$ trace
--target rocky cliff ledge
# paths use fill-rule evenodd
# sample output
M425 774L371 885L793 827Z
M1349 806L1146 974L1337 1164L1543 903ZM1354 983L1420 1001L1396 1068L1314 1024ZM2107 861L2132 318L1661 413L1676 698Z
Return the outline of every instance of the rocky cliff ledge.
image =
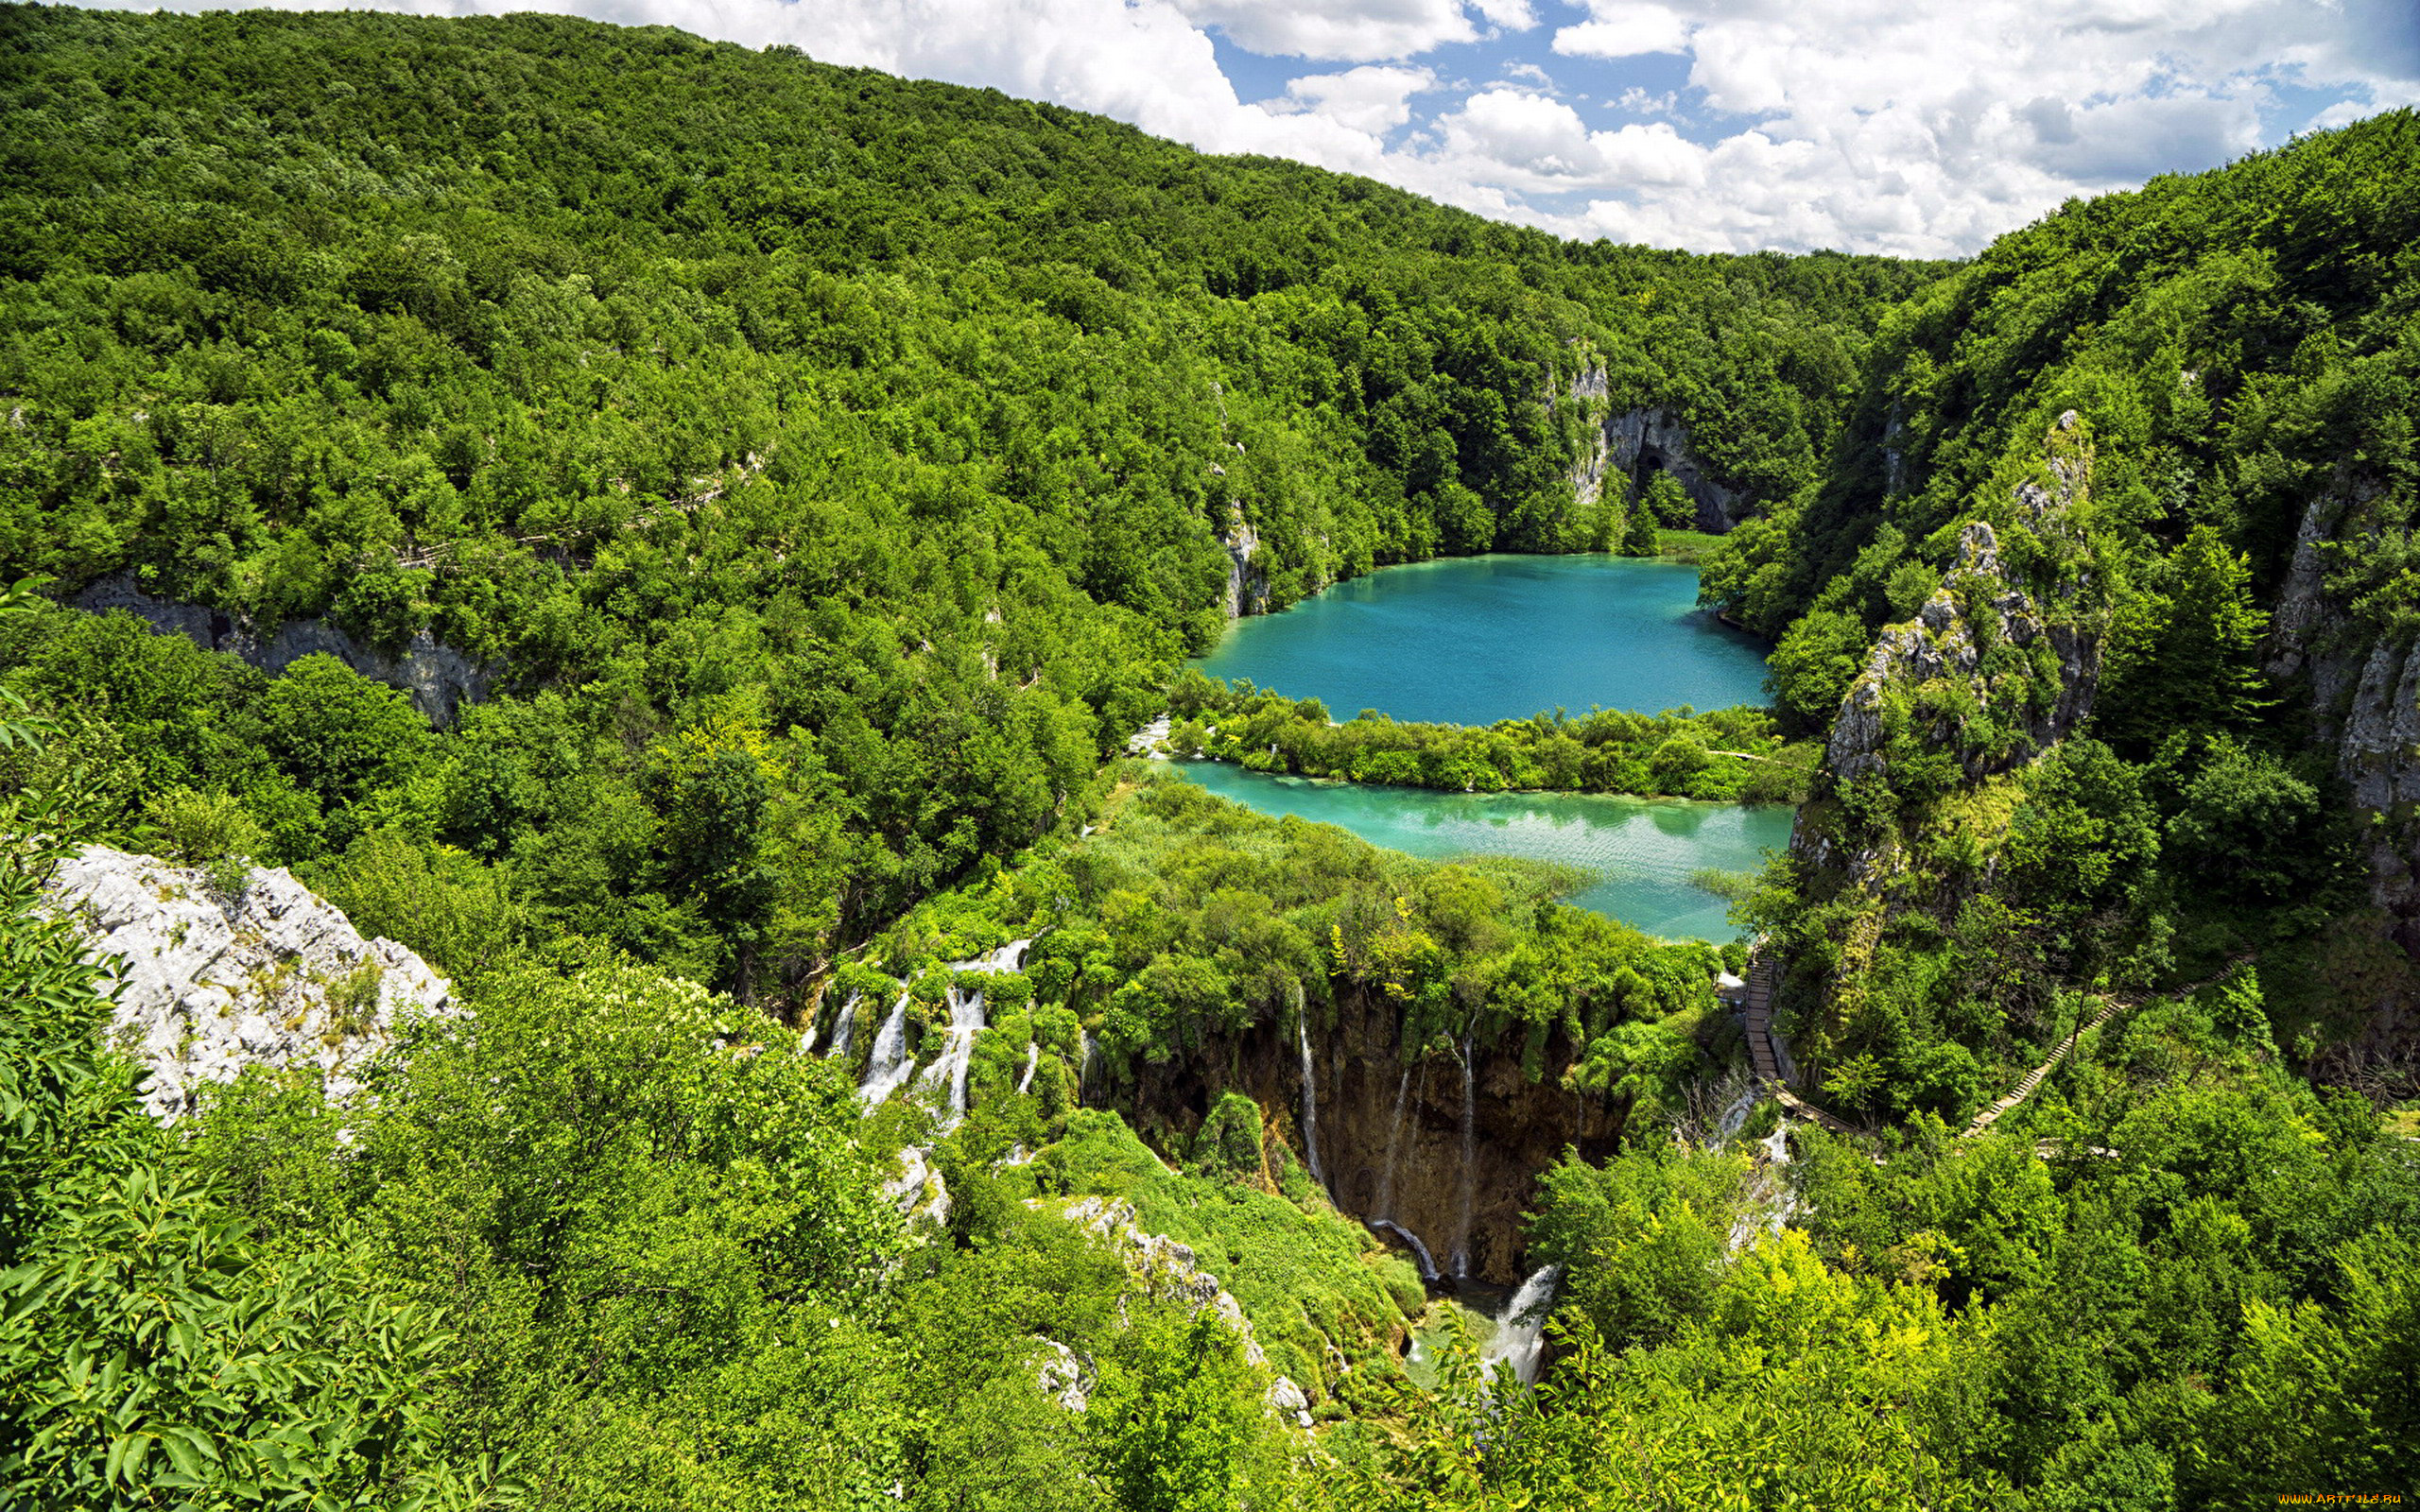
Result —
M193 1111L204 1083L232 1081L246 1066L314 1065L325 1075L331 1096L350 1095L356 1068L388 1043L400 1014L446 1012L452 1002L450 985L406 947L385 938L364 939L341 912L320 899L283 869L251 868L227 891L207 872L90 845L59 868L48 888L55 906L91 940L94 957L113 969L116 987L111 1036L149 1068L141 1094L153 1115L167 1122Z
M1716 479L1693 446L1688 427L1674 411L1657 406L1611 412L1609 376L1602 368L1590 367L1575 379L1568 395L1591 420L1581 455L1568 476L1576 497L1582 505L1593 505L1602 497L1611 480L1623 489L1645 482L1653 469L1669 472L1697 507L1696 528L1712 533L1726 532L1754 509L1755 500Z
M74 607L95 613L116 610L136 614L161 633L184 635L204 649L228 653L272 676L304 656L321 653L336 656L362 676L406 692L422 715L440 727L451 725L462 704L485 698L494 679L492 671L422 630L397 654L358 644L336 626L322 619L286 621L263 634L211 607L156 598L143 592L130 570L96 579L73 598Z

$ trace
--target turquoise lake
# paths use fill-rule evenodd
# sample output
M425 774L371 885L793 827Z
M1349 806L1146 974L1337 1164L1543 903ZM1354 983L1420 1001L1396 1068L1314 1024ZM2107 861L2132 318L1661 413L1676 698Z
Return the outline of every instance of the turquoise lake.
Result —
M1504 555L1390 568L1331 590L1285 612L1241 620L1200 667L1208 674L1324 701L1337 719L1374 707L1398 719L1480 725L1561 707L1575 714L1594 706L1654 712L1688 705L1701 711L1763 701L1764 643L1721 626L1696 606L1697 570L1686 565L1603 557L1528 557ZM1338 825L1370 842L1430 859L1493 853L1588 867L1600 880L1571 901L1666 938L1733 938L1726 901L1689 883L1698 869L1752 870L1789 842L1792 810L1589 795L1450 793L1257 774L1225 763L1185 763L1178 769L1203 787L1258 811Z
M1367 841L1433 860L1474 854L1505 855L1586 867L1600 874L1596 885L1569 900L1662 937L1722 940L1737 936L1725 900L1689 884L1697 869L1752 870L1763 866L1765 850L1787 847L1794 812L1787 806L1756 807L1564 794L1465 794L1327 782L1255 773L1224 762L1187 762L1175 769L1211 791L1260 812L1339 825Z
M1495 555L1388 568L1334 587L1282 612L1236 622L1212 654L1194 664L1215 679L1243 678L1293 697L1318 697L1340 721L1373 707L1399 720L1481 725L1563 707L1576 715L1593 705L1651 713L1689 705L1702 712L1738 704L1764 704L1764 642L1723 626L1696 605L1698 572L1690 565L1591 555L1556 557Z

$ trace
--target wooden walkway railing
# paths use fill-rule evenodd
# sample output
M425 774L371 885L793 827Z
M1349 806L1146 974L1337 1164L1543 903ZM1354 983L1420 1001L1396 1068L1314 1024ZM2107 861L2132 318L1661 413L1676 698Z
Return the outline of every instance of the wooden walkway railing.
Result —
M1805 1101L1787 1085L1772 1035L1772 1001L1778 982L1779 963L1770 952L1758 951L1752 957L1746 981L1744 1016L1754 1074L1759 1082L1770 1088L1786 1110L1837 1134L1851 1135L1866 1132Z
M2021 1104L2074 1050L2083 1034L2106 1022L2121 1005L2116 1000L2104 1000L2101 1009L2089 1020L2083 1022L2065 1040L2055 1048L2048 1059L2022 1078L2010 1092L1978 1114L1961 1138L1972 1140L1985 1132L2005 1113Z

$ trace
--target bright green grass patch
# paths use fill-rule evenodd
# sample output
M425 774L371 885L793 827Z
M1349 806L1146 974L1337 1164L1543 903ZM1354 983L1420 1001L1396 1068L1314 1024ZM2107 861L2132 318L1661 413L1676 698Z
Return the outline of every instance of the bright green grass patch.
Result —
M1309 1208L1250 1185L1168 1170L1114 1111L1081 1108L1070 1114L1066 1137L1042 1153L1029 1169L1039 1190L1049 1194L1115 1195L1133 1203L1141 1229L1166 1235L1193 1249L1199 1268L1214 1275L1240 1302L1272 1367L1318 1397L1332 1392L1341 1362L1393 1361L1393 1345L1425 1300L1417 1271L1315 1196Z

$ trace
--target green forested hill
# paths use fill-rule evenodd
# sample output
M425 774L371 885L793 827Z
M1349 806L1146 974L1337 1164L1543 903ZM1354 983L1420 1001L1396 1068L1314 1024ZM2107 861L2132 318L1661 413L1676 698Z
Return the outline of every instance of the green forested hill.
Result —
M1612 404L1674 407L1721 476L1771 498L1816 477L1879 309L1931 270L1844 257L1718 259L1554 242L1365 182L1274 161L1208 159L1095 117L686 38L535 16L441 23L375 15L141 17L29 7L0 11L0 572L52 574L66 592L122 569L154 595L207 605L257 627L326 614L362 644L398 647L421 628L556 704L500 707L469 733L491 775L505 747L582 749L583 791L467 796L443 778L433 833L481 857L581 855L537 890L574 926L735 983L740 955L787 961L1036 834L1095 761L1152 712L1167 672L1222 625L1234 541L1258 541L1250 573L1273 605L1377 563L1451 552L1587 548L1618 536L1622 500L1582 507L1565 474L1594 417L1568 393L1583 369L1607 369ZM671 813L640 770L658 733L717 722L772 741L779 794L730 793L745 902L631 862ZM314 778L243 737L162 762L118 791L126 823L168 787L240 796L282 861L310 861L348 843ZM759 808L786 800L829 821L754 847ZM231 684L213 718L248 732L251 693Z
M2132 989L2265 958L2285 1040L2339 1064L2401 1053L2363 1030L2413 986L2403 959L2414 935L2409 681L2420 598L2408 564L2420 489L2420 116L2402 111L2199 175L2076 205L2006 238L1885 318L1858 416L1824 484L1725 540L1705 574L1708 593L1782 638L1773 667L1783 713L1832 730L1833 764L1799 849L1893 860L1803 865L1778 907L1803 939L1837 942L1798 952L1812 1044L1834 1070L1853 1061L1875 1106L1971 1113L1942 1042L2006 1066L2033 1060L2062 1030L2054 995L2073 986ZM1869 648L1918 614L1934 640L1979 626L1989 595L2016 589L2050 633L2032 646L1979 644L1979 662L1876 671ZM1978 523L1996 533L1998 565L1968 576ZM1876 722L1844 737L1843 695L1864 698Z
M2420 1470L2420 1161L2410 1135L2420 666L2411 556L2420 263L2420 126L2409 112L2053 215L1959 267L1570 246L1294 163L1205 158L1090 116L689 39L544 17L137 16L17 7L0 25L0 1502L35 1507L1214 1509L2253 1508L2298 1492L2410 1492ZM1278 605L1373 564L1452 552L1600 548L1635 531L1627 498L1582 504L1568 478L1607 409L1669 408L1711 470L1766 507L1712 552L1708 596L1777 638L1774 713L1354 731L1312 703L1178 682L1174 699L1293 764L1385 775L1495 747L1505 770L1592 760L1636 786L1664 756L1824 750L1793 847L1744 905L1827 1133L1743 1089L1741 1022L1713 994L1744 948L1664 943L1566 906L1555 868L1416 862L1111 762L1244 589ZM452 979L459 1011L407 1024L342 1101L310 1066L251 1070L169 1130L147 1118L82 940L37 902L59 854L94 839L175 861L177 902L234 912L251 860L280 865ZM100 582L192 606L255 638L319 617L387 652L426 632L495 679L449 729L331 655L267 674L133 618L60 602ZM1462 1320L1350 1213L1476 1228L1553 1298L1543 1384L1487 1380ZM878 1062L912 1083L868 1116L852 1081ZM1253 1324L1261 1360L1201 1299L1223 1289ZM361 1008L364 977L290 987Z

